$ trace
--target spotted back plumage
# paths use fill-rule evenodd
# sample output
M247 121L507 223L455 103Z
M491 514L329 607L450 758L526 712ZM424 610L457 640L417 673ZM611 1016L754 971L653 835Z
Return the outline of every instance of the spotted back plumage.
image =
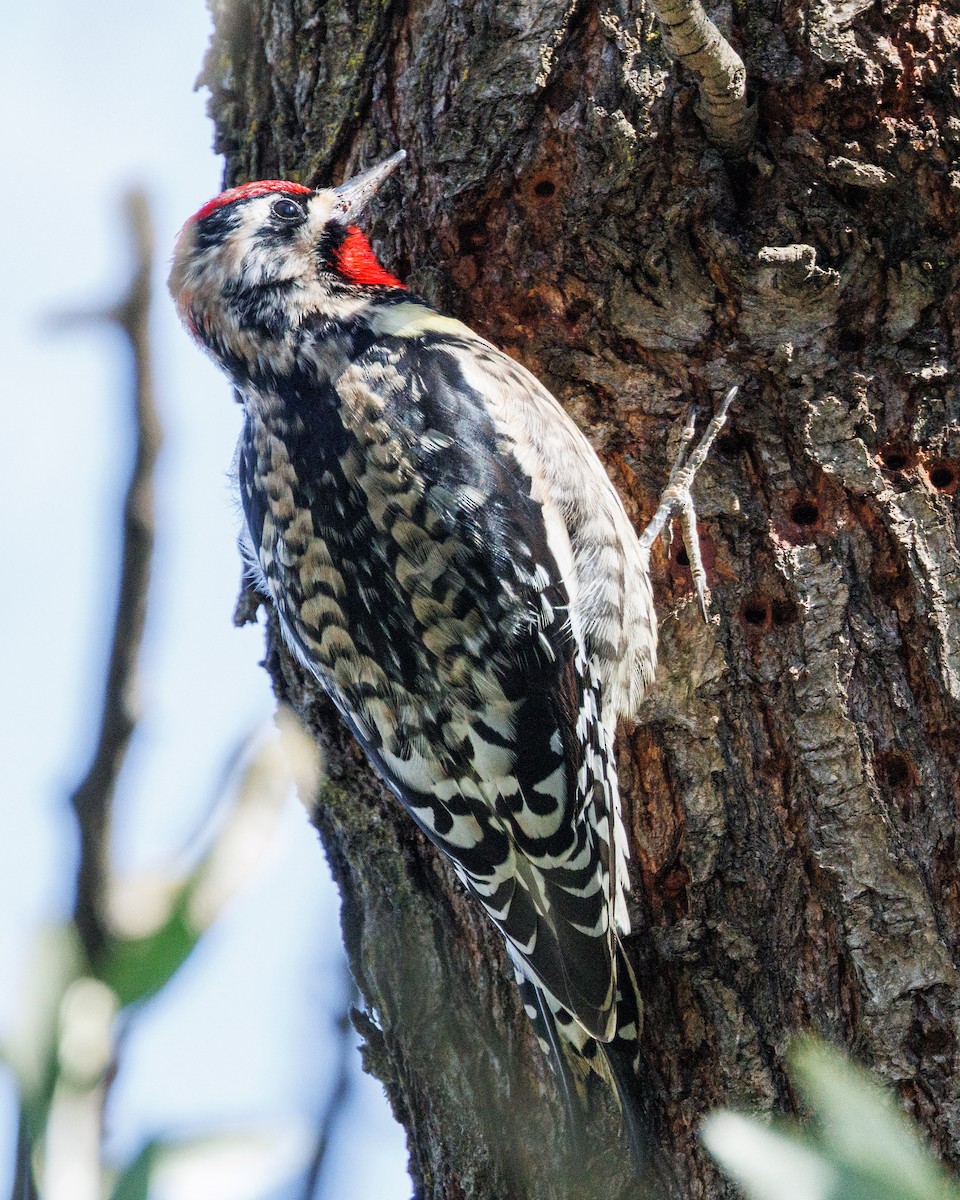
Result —
M246 409L238 460L250 566L275 606L288 643L334 701L377 771L502 931L541 1038L563 1042L588 1065L598 1058L596 1044L637 1037L639 1009L617 937L627 930L627 851L613 753L615 719L632 712L655 667L656 627L647 569L626 514L588 441L534 377L476 334L374 276L363 286L345 276L336 254L344 239L331 227L331 193L317 193L294 237L280 221L274 190L215 208L182 238L171 282L188 325L232 377ZM215 284L224 262L235 262L232 288Z

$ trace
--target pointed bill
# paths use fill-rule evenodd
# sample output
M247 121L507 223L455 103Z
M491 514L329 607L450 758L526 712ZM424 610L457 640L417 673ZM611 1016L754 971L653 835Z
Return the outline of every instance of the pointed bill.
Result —
M365 207L393 171L406 157L405 150L399 150L393 155L333 189L336 198L332 213L347 222L353 221Z

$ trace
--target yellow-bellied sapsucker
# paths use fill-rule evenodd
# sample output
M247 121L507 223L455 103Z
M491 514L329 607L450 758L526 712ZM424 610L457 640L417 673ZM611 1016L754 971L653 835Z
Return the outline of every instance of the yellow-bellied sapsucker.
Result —
M183 322L232 379L246 412L237 461L249 559L261 590L273 600L288 645L327 691L379 774L501 930L523 992L525 1007L569 1086L591 1066L616 1085L634 1142L638 1134L634 1062L641 1019L633 977L618 938L627 929L627 848L612 747L617 717L633 714L655 670L657 635L647 556L597 456L571 419L530 373L464 325L432 310L379 265L354 219L403 156L402 152L338 188L318 191L276 180L230 189L209 202L186 224L177 243L170 283Z

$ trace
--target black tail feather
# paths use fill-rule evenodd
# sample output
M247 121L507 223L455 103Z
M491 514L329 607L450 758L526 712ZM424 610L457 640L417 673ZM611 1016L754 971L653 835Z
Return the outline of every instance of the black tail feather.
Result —
M555 1021L539 989L533 989L536 996L545 1035L551 1051L550 1058L560 1085L564 1104L568 1140L571 1152L576 1160L581 1157L583 1148L584 1118L583 1107L574 1077L568 1059L559 1042Z
M621 945L617 944L617 1027L615 1038L601 1046L620 1102L625 1135L638 1173L645 1175L650 1169L652 1158L652 1116L650 1094L640 1081L640 1036L643 1026L643 1011L634 973Z
M583 1166L585 1162L584 1151L588 1143L585 1083L588 1075L596 1071L615 1089L621 1110L623 1133L638 1180L645 1187L664 1182L654 1136L655 1117L652 1099L656 1089L652 1080L646 1078L639 1052L643 1024L642 1007L633 971L620 945L617 949L617 1031L612 1041L601 1043L589 1037L579 1049L564 1033L565 1025L574 1026L574 1021L563 1009L554 1014L540 990L518 970L517 979L521 997L539 1042L550 1060L559 1084L565 1111L565 1123L571 1162ZM660 1189L667 1195L671 1189Z
M635 1038L627 1039L616 1038L601 1047L610 1070L620 1103L624 1134L638 1175L646 1176L652 1167L652 1115L649 1097L642 1087L637 1071L637 1043Z

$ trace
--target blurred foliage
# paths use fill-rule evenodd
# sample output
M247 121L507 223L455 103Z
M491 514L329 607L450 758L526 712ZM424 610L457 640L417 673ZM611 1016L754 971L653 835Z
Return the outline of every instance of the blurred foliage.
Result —
M122 1008L154 995L168 982L196 945L200 932L190 921L185 887L175 903L168 919L159 929L140 939L113 939L109 948L104 973L105 981L113 990Z
M798 1040L790 1057L790 1075L813 1118L805 1124L783 1121L768 1122L727 1111L716 1112L704 1123L703 1138L711 1154L752 1200L960 1200L960 1189L935 1159L918 1130L888 1093L837 1049L808 1037Z
M110 1200L147 1200L152 1169L160 1147L155 1143L151 1142L144 1146L133 1162L122 1172L110 1194Z
M121 1200L146 1200L152 1168L174 1147L149 1142L120 1174L104 1168L100 1153L103 1110L110 1081L116 1073L121 1036L146 1002L158 994L182 967L210 925L252 873L267 848L284 799L295 783L305 797L316 792L319 765L314 746L293 717L279 717L280 737L265 739L248 749L246 765L221 807L221 816L198 862L180 878L173 872L107 882L111 894L103 898L110 933L104 953L94 961L87 956L73 920L37 934L15 1025L0 1053L18 1083L22 1126L37 1187L32 1193L46 1200L75 1200L76 1196Z
M257 866L270 842L283 802L294 785L304 799L316 795L320 766L316 747L292 714L278 714L279 736L248 743L229 760L214 830L187 849L194 865L124 878L115 873L110 851L111 816L121 771L139 722L138 676L154 549L154 472L162 438L152 379L149 327L153 250L152 224L146 196L138 188L125 197L124 208L133 253L129 286L117 304L61 313L50 327L61 330L108 322L124 334L131 361L128 407L136 437L120 517L121 560L97 737L88 769L71 796L80 849L72 919L36 935L15 1023L0 1051L17 1084L20 1112L14 1196L21 1200L146 1200L153 1175L186 1159L219 1154L218 1174L225 1175L225 1156L239 1162L238 1142L256 1153L255 1138L217 1135L178 1143L149 1142L121 1173L104 1167L101 1152L104 1112L110 1085L121 1066L123 1034L184 965L211 924ZM248 1161L239 1167L250 1188L257 1185Z

